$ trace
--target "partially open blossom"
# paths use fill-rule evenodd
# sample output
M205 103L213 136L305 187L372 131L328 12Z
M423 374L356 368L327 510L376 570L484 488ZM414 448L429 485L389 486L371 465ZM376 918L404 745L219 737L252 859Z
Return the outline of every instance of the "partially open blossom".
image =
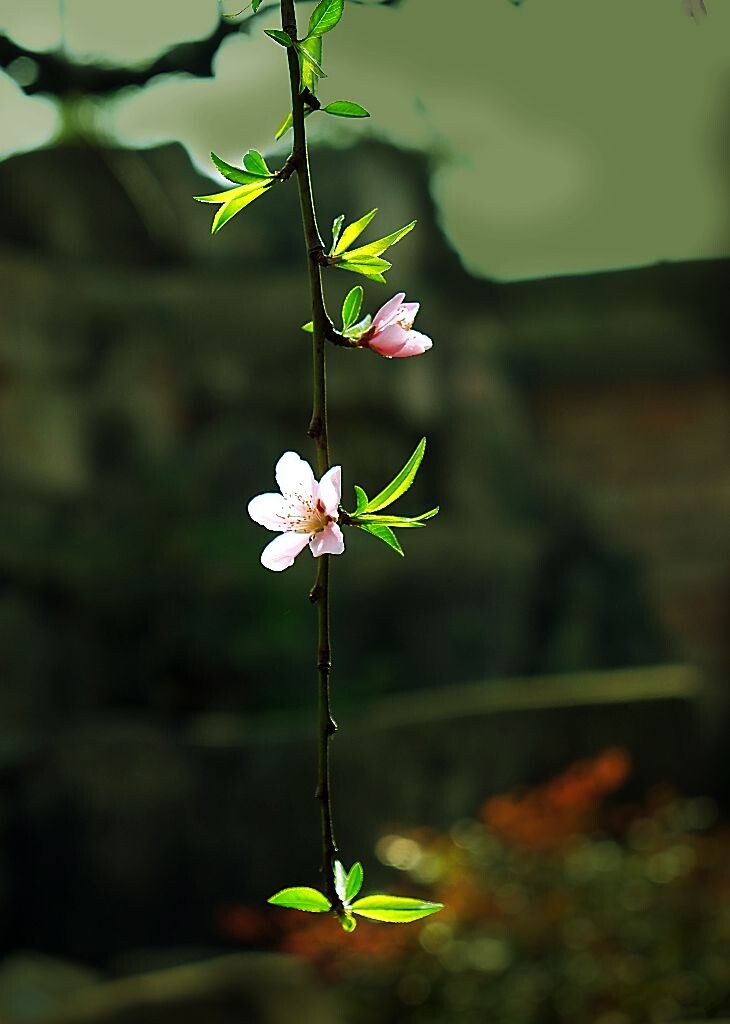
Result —
M398 293L383 306L376 314L369 329L361 338L361 344L374 350L383 356L398 358L422 354L432 347L432 340L425 335L411 329L419 307L419 303L404 303L405 293Z
M266 493L253 497L248 506L248 513L255 522L282 535L270 542L261 554L261 564L272 571L281 571L292 565L296 556L308 545L315 558L324 554L342 554L345 540L337 523L341 492L341 466L332 467L317 481L309 464L294 452L285 452L277 463L275 473L281 493Z

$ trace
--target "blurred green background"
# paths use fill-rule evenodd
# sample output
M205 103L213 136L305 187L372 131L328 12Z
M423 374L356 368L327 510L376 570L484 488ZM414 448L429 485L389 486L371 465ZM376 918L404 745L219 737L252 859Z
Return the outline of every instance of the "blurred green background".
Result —
M727 352L729 12L717 3L699 26L666 0L586 4L585 0L349 2L340 28L326 40L323 99L354 98L373 113L366 123L309 118L320 225L379 206L380 235L418 216L418 229L397 247L388 286L368 285L364 308L372 313L398 289L422 304L417 327L435 340L425 357L387 363L366 353L329 353L332 455L343 467L345 505L355 483L378 489L426 433L430 447L402 514L441 504L436 521L408 535L405 563L369 536L348 534L346 558L334 560L335 798L343 857L364 860L372 886L405 884L394 874L441 850L439 866L409 884L448 888L449 871L475 878L477 915L459 911L446 922L468 968L511 995L504 1004L471 981L455 999L399 946L392 985L327 964L306 945L292 947L329 979L324 983L261 951L208 960L223 951L288 949L291 939L245 909L287 883L316 884L314 620L306 598L314 567L306 552L283 576L264 572L258 557L269 536L244 513L250 496L273 487L273 463L289 447L308 455L310 350L298 326L309 317L296 187L277 187L211 240L211 211L190 197L212 191L209 149L236 163L250 145L283 163L288 148L272 139L288 103L282 55L259 30L277 24L276 4L256 15L208 0L114 4L105 0L4 0L0 5L0 251L3 313L0 323L0 764L3 781L0 823L0 1020L161 1020L129 982L141 970L200 961L164 991L196 1021L276 1020L275 989L320 1021L350 1019L337 1002L344 987L362 1020L525 1022L687 1020L730 1013L725 972L728 922L716 909L729 890L726 840L730 567ZM533 898L570 901L557 882L577 841L614 844L609 891L661 886L633 902L659 935L701 935L692 951L637 939L645 970L629 972L618 1004L594 992L585 958L560 982L578 996L561 1002L553 965L577 949L555 914L537 946L505 931L483 900L491 865L528 895L513 913L529 926ZM478 817L484 799L527 786L537 793L575 761L598 765L605 749L623 751L633 767L562 834L560 850L508 853L525 841ZM606 879L600 869L577 911L605 959L621 928L598 912ZM693 864L656 883L658 853L691 847ZM422 851L402 864L377 837L402 833ZM333 310L355 280L334 272L326 282ZM651 822L656 848L631 846L635 820ZM420 949L440 957L446 934L426 931ZM603 809L603 796L629 807L620 821ZM522 978L538 954L542 981ZM99 979L126 978L117 997ZM438 970L459 974L451 952ZM686 980L665 992L657 977Z

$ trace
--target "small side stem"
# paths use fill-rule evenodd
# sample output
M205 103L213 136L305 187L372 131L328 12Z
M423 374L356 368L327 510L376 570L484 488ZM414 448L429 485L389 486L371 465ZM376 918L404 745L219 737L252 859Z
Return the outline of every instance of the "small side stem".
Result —
M298 54L290 47L287 51L290 82L294 141L291 158L297 173L302 222L306 247L312 311L313 406L308 432L315 444L317 469L320 477L330 468L327 415L326 367L325 352L327 336L332 329L325 307L321 276L321 264L324 258L324 248L317 224L312 192L304 114L304 98L300 92L300 71ZM333 864L337 856L331 803L330 740L337 727L332 716L330 683L331 663L330 618L330 555L319 557L317 577L309 598L318 605L318 632L317 665L319 688L319 726L317 799L320 803L322 844L322 871L324 890L335 910L341 905L334 888ZM294 39L298 38L294 0L281 0L282 28Z

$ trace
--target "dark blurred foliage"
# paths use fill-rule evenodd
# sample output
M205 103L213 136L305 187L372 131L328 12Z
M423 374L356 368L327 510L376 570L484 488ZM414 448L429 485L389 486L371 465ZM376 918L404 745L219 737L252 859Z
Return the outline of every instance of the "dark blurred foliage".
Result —
M709 799L684 799L667 787L656 787L643 802L629 803L611 797L627 777L631 762L625 751L613 748L588 761L576 762L558 777L534 789L489 798L477 818L460 821L445 835L424 828L383 835L376 848L382 861L405 875L389 884L420 897L444 901L447 909L417 925L401 927L364 923L343 943L337 922L327 917L282 911L275 919L253 910L231 910L220 920L223 927L246 943L267 941L316 964L330 983L339 986L352 1022L493 1021L497 1024L620 1024L714 1018L730 1011L730 982L727 966L730 955L730 833L716 825L716 809Z

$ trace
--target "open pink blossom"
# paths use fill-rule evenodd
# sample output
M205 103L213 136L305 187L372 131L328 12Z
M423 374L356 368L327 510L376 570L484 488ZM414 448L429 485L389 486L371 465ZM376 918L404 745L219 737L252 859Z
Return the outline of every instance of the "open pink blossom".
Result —
M269 543L262 553L261 562L263 566L274 571L281 571L292 565L295 558L308 544L314 557L326 554L342 554L345 540L337 523L341 492L341 466L332 467L316 482L311 466L292 451L284 453L277 463L275 473L281 493L266 493L253 497L248 506L248 513L256 523L282 534Z
M398 358L422 354L432 347L432 340L425 335L411 329L419 307L419 303L404 303L405 293L398 293L377 312L370 327L361 340L361 344L374 350L383 356Z

